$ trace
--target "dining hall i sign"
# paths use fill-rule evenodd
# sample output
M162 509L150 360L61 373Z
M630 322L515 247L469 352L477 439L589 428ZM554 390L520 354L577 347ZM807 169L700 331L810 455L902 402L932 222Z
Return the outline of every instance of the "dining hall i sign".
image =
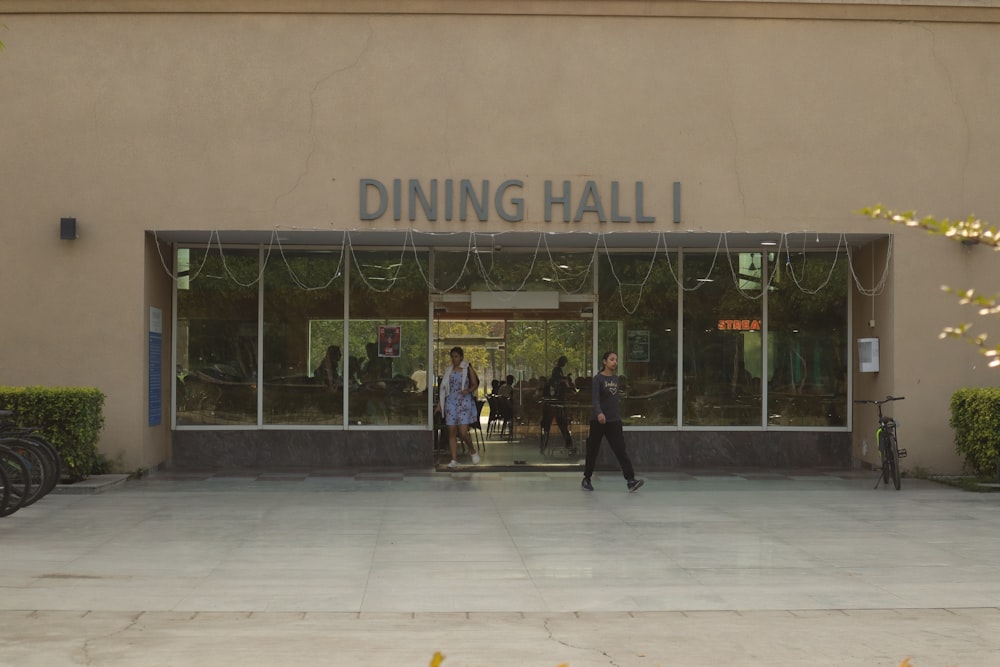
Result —
M474 181L470 179L394 179L387 181L363 177L359 182L359 212L361 221L375 221L390 215L393 221L425 219L429 222L474 220L485 223L495 216L507 222L515 223L524 221L527 207L524 180L507 179L495 185L488 179ZM603 223L654 223L658 218L646 205L646 189L643 181L625 182L614 181L604 184L591 180L575 184L568 180L557 182L546 179L536 205L542 205L544 221L580 222L585 218ZM680 223L680 182L673 182L673 223Z

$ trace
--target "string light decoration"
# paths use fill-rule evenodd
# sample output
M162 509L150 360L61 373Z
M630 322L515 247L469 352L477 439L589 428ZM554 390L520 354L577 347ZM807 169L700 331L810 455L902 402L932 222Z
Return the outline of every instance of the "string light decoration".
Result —
M830 270L825 280L816 289L808 289L801 284L798 276L796 276L794 267L791 258L790 251L786 245L786 272L801 292L811 295L815 295L827 286L832 279L838 262L841 256L841 248L846 242L845 238L842 234L838 240L838 244L834 254L834 261L831 263ZM803 262L802 271L804 277L806 258L808 254L804 248L802 253L803 257ZM850 253L846 253L850 258ZM772 275L777 272L772 272Z
M475 245L473 252L476 263L480 271L479 275L482 277L487 287L490 292L518 292L522 291L527 283L528 279L534 272L542 242L539 234L529 269L526 273L519 286L513 290L505 290L500 284L493 281L490 270L485 267L482 261L482 254L486 254L478 250L478 244ZM492 258L496 253L494 244L489 253Z
M541 237L544 242L545 248L554 277L554 282L560 287L562 292L566 294L578 294L582 293L596 261L597 251L597 243L589 254L590 260L586 267L578 274L581 276L580 283L574 288L566 287L560 277L560 271L564 271L563 265L556 264L556 260L553 258L551 249L548 244L548 235L542 235Z
M685 246L679 245L672 253L668 245L669 232L657 232L649 267L640 283L624 283L616 272L612 259L616 253L607 244L608 232L593 232L594 243L587 266L581 270L579 285L567 285L560 275L562 268L555 260L547 236L553 232L538 232L529 268L516 289L505 289L483 260L483 255L494 257L499 247L495 240L505 233L461 232L419 232L425 236L454 238L457 234L467 237L465 261L457 278L448 287L436 287L432 277L425 271L420 259L420 250L411 227L405 231L398 261L391 277L377 277L384 285L373 285L374 276L366 275L357 257L351 231L342 231L340 244L326 247L338 247L341 254L335 271L329 279L317 285L307 285L295 272L286 254L279 231L288 227L274 227L266 243L257 245L265 250L258 274L248 282L241 281L226 261L225 248L218 230L210 230L205 244L184 243L183 248L204 248L205 253L197 270L184 277L191 283L202 274L213 248L217 249L226 277L245 289L257 284L262 278L275 246L294 284L301 289L309 291L327 289L342 275L348 251L352 260L351 270L369 290L379 293L389 292L400 279L400 272L407 254L411 251L419 274L428 290L438 294L455 292L466 276L473 275L469 265L473 264L490 292L521 292L538 266L543 248L554 276L551 280L566 294L578 294L583 292L592 273L598 253L604 251L625 311L631 315L638 309L643 293L661 252L676 286L688 293L703 287L714 271L720 255L725 254L737 292L749 300L758 300L771 287L778 271L770 270L766 287L749 291L741 286L742 279L732 260L733 253L729 244L729 235L741 235L737 232L720 232L708 271L691 286L685 286L671 260ZM835 258L824 281L816 288L805 287L801 282L809 250L803 246L802 271L796 273L789 240L793 233L782 232L774 251L775 261L779 261L784 250L786 272L799 291L813 296L829 285L842 254L847 260L850 274L859 294L872 297L882 294L886 288L893 251L893 234L886 235L887 245L881 275L871 288L865 288L857 271L846 233L839 234L834 252ZM172 280L178 281L183 277L172 271L163 254L159 235L154 231L153 236L162 268ZM625 304L623 287L638 288L635 305ZM755 269L763 272L763 256L771 251L754 250L762 255L762 266Z
M734 280L737 292L742 297L752 301L761 299L765 291L769 291L778 272L774 270L771 270L768 277L768 282L765 289L758 289L754 292L748 292L742 287L738 269L734 268L732 260L732 253L729 248L728 241L728 236L724 236L726 254L731 274ZM781 249L786 240L784 234L780 240L776 252L776 256L780 257ZM763 272L763 256L762 259L762 265L759 270Z
M851 275L860 294L873 297L881 294L884 290L887 283L891 258L893 254L893 235L887 235L887 248L885 261L880 279L870 290L863 287L854 267L852 254L847 252ZM873 271L873 280L874 278L874 269Z
M342 275L345 256L346 243L340 243L341 251L338 263L337 268L331 277L325 283L314 286L307 286L297 275L289 262L282 245L280 236L275 235L281 256L291 279L296 286L305 291L313 291L327 289ZM346 239L346 231L344 233L343 239Z
M636 312L641 301L643 291L653 270L656 258L656 253L659 247L662 233L657 235L657 239L653 249L653 253L651 258L649 267L641 283L637 284L629 283L623 283L614 268L614 262L610 260L612 254L606 243L606 238L602 236L601 239L606 255L609 259L608 263L611 268L611 273L618 287L617 291L621 301L622 308L627 314L632 315ZM638 294L635 305L631 308L625 304L623 286L626 285L633 287L638 287ZM677 282L677 277L671 269L671 273Z
M461 271L455 281L449 287L442 291L444 293L449 293L456 288L466 273L466 270L471 259L475 245L475 234L470 234L466 251L466 258ZM407 229L406 234L406 239L410 241L411 247L413 251L414 259L419 272L425 283L430 289L433 284L432 279L424 272L419 259L419 253L415 242L412 237L413 229Z
M723 241L721 233L716 245L715 252L712 263L704 276L700 279L696 279L695 285L691 287L685 287L677 273L674 269L670 261L670 252L666 253L668 268L676 284L678 284L683 291L688 292L692 292L702 288L707 284L707 280L713 272Z

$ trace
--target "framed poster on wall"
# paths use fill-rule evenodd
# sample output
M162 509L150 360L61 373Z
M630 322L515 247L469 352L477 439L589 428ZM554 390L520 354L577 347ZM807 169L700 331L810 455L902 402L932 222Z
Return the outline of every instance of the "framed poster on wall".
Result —
M401 335L400 326L379 325L379 348L378 357L396 358L400 357L400 337Z
M631 330L627 332L627 343L628 349L627 362L650 362L650 334L649 330Z

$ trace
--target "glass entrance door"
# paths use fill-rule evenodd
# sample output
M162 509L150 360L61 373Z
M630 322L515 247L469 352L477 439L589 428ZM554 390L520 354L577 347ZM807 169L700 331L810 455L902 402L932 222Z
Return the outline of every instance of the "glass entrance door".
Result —
M459 346L479 377L480 385L476 398L480 413L479 422L471 425L470 434L483 459L477 466L472 466L469 453L461 441L457 441L458 461L462 469L526 468L548 466L577 467L582 466L589 418L590 379L593 375L594 346L592 304L573 303L547 312L475 314L467 304L435 304L432 327L435 388L450 363L449 351ZM448 429L435 417L434 466L443 470L451 459ZM562 382L552 383L553 370L556 376Z

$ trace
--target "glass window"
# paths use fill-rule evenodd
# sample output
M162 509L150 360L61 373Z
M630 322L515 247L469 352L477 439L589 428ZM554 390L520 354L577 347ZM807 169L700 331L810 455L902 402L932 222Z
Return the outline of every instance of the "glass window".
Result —
M734 253L729 254L685 254L683 260L684 305L683 310L683 424L688 425L725 426L762 426L762 344L761 253Z
M521 414L538 412L537 403L542 394L542 387L551 368L547 367L545 351L548 338L547 323L543 320L516 320L507 322L506 335L507 373L515 377L517 394L522 400L523 405Z
M450 351L455 346L462 348L464 359L472 365L480 379L479 396L485 395L490 390L490 383L494 378L505 379L505 371L502 362L502 344L504 340L504 322L492 320L450 319L437 319L435 323L434 372L440 377L451 364ZM437 382L435 378L431 378L431 383Z
M178 425L257 425L258 322L259 250L213 250L180 248L177 252L178 273L182 275L177 284L177 328L176 332L177 370L176 420Z
M768 424L785 426L845 426L847 422L847 399L848 367L847 363L848 269L846 258L835 253L792 253L769 257L771 269L768 302Z
M541 423L544 390L560 358L565 355L567 361L562 370L568 381L565 391L559 393L561 403L565 403L567 409L590 405L590 394L592 325L590 319L568 320L508 320L506 329L507 372L515 377L515 412L521 420L534 426ZM581 419L579 411L574 410L570 417Z
M437 319L434 323L433 373L427 379L432 396L433 405L437 406L439 402L438 397L439 383L447 369L451 366L450 352L453 347L461 347L464 360L470 364L479 379L479 385L475 397L481 416L485 408L488 414L486 397L491 391L493 380L504 381L505 377L503 360L504 322L495 320Z
M271 253L264 275L263 307L264 329L262 363L262 381L263 420L265 424L343 424L343 316L344 300L343 255L341 250L329 251L288 251Z
M426 373L428 348L427 328L428 290L423 276L428 275L427 254L372 251L357 251L352 254L349 335L349 348L347 352L348 423L362 425L422 425L428 422L427 382L419 389L420 370Z
M623 378L624 392L621 403L623 423L634 425L677 425L677 328L678 290L674 273L678 272L676 253L667 254L620 254L601 257L599 288L599 359L607 350L616 350L619 356L619 375Z
M535 291L554 290L563 293L592 293L593 253L548 253L544 247L534 252L499 251L482 249L477 253L436 251L434 261L434 288L441 291L507 291L524 290Z

